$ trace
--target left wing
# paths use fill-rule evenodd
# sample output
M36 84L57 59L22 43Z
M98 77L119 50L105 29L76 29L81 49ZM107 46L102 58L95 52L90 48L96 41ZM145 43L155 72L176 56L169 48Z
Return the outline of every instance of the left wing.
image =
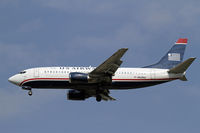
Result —
M100 94L100 96L101 96L103 100L108 101L108 100L115 101L116 99L107 94L108 95Z
M98 92L98 94L95 92L97 91L85 89L84 91L85 95L86 93L88 97L93 97L91 96L96 97L97 100L100 95L101 99L106 101L111 100L112 101L117 100L109 95L110 93L111 92L107 89L103 89Z
M96 97L96 99L99 103L102 100L108 101L109 100L117 100L109 95L110 93L108 89L104 89L98 90L98 94L96 89L88 89L88 86L87 88L83 88L79 89L74 88L71 90L69 90L67 96L68 100L84 100L91 97Z
M129 48L121 48L105 61L95 69L93 71L89 73L89 75L92 81L96 82L97 80L100 81L105 81L105 80L109 82L110 81L109 77L112 77L117 70L119 68L123 61L120 60L125 53L128 49Z

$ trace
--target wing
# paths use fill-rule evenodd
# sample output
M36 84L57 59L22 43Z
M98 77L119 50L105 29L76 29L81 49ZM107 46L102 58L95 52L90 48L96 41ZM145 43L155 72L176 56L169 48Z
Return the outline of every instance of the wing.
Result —
M123 61L120 60L125 53L128 49L129 48L122 48L120 49L116 52L104 62L91 72L90 71L89 75L91 78L109 76L113 76L114 74L120 66L121 65Z
M89 74L89 83L95 83L94 86L89 87L81 86L73 88L72 88L73 90L68 92L68 99L71 100L84 100L90 97L96 97L96 99L98 102L102 100L101 99L106 101L111 100L115 100L115 98L114 98L109 95L110 93L108 89L102 87L103 85L112 83L112 77L122 63L122 61L120 60L125 53L128 49L126 48L121 48L110 57L104 62L91 72Z
M111 100L112 101L117 100L109 95L110 93L111 92L107 89L102 89L102 90L98 92L98 93L97 95L96 90L90 89L91 90L85 89L81 91L84 91L84 93L86 97L87 98L92 97L96 97L96 99L99 95L100 96L102 100L106 101Z
M109 100L117 100L109 95L110 93L108 89L104 89L98 90L90 88L86 87L88 88L83 87L80 89L74 88L71 90L69 90L67 96L68 100L84 100L91 97L96 97L96 99L98 102L102 100L108 101Z

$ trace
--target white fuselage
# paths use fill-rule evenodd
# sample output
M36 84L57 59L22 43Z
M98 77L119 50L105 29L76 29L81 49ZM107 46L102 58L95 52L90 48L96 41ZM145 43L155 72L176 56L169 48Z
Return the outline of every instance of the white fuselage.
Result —
M179 38L178 40L172 47L158 62L151 65L140 68L119 68L123 62L121 59L128 49L129 48L121 48L97 67L44 67L28 69L21 72L13 76L8 79L10 82L19 86L26 90L29 90L28 94L31 96L32 94L32 89L34 88L59 89L70 89L67 94L68 100L84 100L90 97L96 97L96 101L106 100L116 100L109 95L111 89L133 89L151 86L156 85L174 80L179 79L183 81L187 81L187 78L185 76L185 72L187 69L196 58L190 58L183 62L182 62L185 49L187 42L187 38Z
M32 88L61 88L65 89L74 87L74 85L69 82L70 79L69 74L72 72L79 72L89 74L93 69L94 71L95 67L41 67L39 68L33 68L25 70L9 78L9 81L19 86L29 86ZM168 73L168 69L143 68L119 68L112 77L112 83L113 84L104 86L105 88L112 89L125 89L138 88L150 86L170 81L181 78L184 74L174 74ZM77 86L84 87L88 87L90 86L89 82L88 84L75 84L76 88Z

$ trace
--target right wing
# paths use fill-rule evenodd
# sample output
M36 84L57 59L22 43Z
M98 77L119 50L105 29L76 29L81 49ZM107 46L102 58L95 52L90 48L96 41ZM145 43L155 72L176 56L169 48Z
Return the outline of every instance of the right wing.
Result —
M128 49L129 48L121 48L105 61L95 69L91 72L90 71L89 75L92 81L90 82L104 81L106 78L107 82L110 82L110 77L112 77L117 70L119 68L123 61L120 60L125 53Z

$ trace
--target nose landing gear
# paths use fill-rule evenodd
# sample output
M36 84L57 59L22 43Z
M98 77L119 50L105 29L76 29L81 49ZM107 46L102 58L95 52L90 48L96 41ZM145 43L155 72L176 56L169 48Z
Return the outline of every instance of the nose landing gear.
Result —
M32 96L32 89L31 91L32 88L28 86L22 86L22 89L27 90L28 90L28 95L31 96Z
M29 90L28 93L29 96L32 96L32 90Z

